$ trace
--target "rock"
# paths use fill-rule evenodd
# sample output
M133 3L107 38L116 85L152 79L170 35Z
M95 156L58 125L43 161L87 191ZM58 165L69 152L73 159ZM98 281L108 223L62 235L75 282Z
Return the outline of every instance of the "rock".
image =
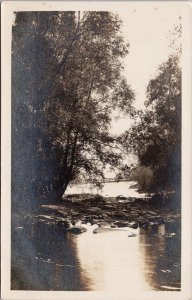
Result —
M98 220L100 219L100 216L98 215L91 214L89 218L90 221L95 220L95 219Z
M92 220L91 221L91 225L95 225L99 223L101 221L98 219L94 219Z
M127 202L126 198L125 200L121 199L123 200L118 200L118 203L126 203Z
M84 224L91 224L92 220L91 218L87 218L85 221L87 222Z
M98 213L99 212L100 213L102 211L100 207L89 207L89 212L94 213Z
M117 221L113 223L115 224L114 225L118 226L119 227L128 227L129 225L129 223L125 221Z
M128 197L127 200L129 203L135 202L136 198L130 197Z
M112 227L99 227L93 230L94 235L95 234L100 233L110 232L117 231L126 231L128 230L124 228Z
M116 228L117 226L115 224L111 224L111 228Z
M149 222L149 224L150 226L159 225L159 222L158 221L152 222L153 221Z
M116 200L126 200L126 197L122 195L118 195L116 198Z
M100 227L97 228L93 230L93 234L101 233L113 230L112 228Z
M104 207L106 209L113 210L114 208L114 206L110 204L105 204Z
M137 235L135 233L131 232L132 233L128 234L128 237L135 237Z
M135 229L139 228L138 227L138 223L136 222L130 222L129 224L128 222L128 227Z
M119 220L120 219L121 220L125 217L125 213L124 213L120 211L116 211L113 215L113 218Z
M100 233L102 233L115 230L114 228L106 227L99 227L93 230L94 235L95 234Z
M109 214L107 213L103 213L102 215L103 219L105 219L109 217Z
M109 224L106 222L101 222L103 221L99 222L98 223L98 224L99 227L106 226Z
M84 227L80 226L74 226L72 227L68 229L67 228L67 232L69 232L73 234L80 234L87 231L88 230Z
M81 222L82 224L86 224L87 223L86 220L82 220ZM72 225L73 225L73 224L72 223Z

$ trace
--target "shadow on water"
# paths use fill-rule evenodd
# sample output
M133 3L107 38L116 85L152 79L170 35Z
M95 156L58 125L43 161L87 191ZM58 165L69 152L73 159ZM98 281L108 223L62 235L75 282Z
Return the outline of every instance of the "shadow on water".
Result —
M153 226L149 227L146 231L141 228L140 241L140 248L143 253L144 257L145 267L145 273L146 279L154 290L180 290L181 286L181 225L178 221L177 223L168 223L162 224L158 226Z
M12 261L11 284L11 289L16 290L63 290L67 291L86 290L88 289L87 285L89 282L88 277L85 285L81 282L80 271L81 267L76 255L75 242L76 237L58 230L58 228L46 225L41 228L38 223L38 227L32 225L30 231L19 228L12 233Z
M77 291L90 290L94 291L101 290L135 290L135 284L137 284L137 291L164 290L179 290L181 281L180 258L181 251L180 242L180 224L176 223L168 223L164 224L150 226L146 229L125 229L110 231L104 230L104 233L93 234L94 226L88 225L84 225L89 229L85 233L78 235L63 232L52 226L44 225L41 229L41 226L32 226L30 231L18 227L12 234L12 283L11 288L17 290L50 290ZM135 237L128 237L130 231L135 233Z

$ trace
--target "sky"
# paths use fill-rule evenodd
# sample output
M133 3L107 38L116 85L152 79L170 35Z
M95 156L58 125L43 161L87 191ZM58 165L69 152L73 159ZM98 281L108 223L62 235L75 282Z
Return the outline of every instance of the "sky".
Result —
M166 61L168 57L173 51L169 46L170 40L170 31L173 32L174 26L178 23L180 15L180 7L175 3L165 3L153 2L143 3L139 2L133 3L134 2L128 4L125 8L122 8L117 12L120 18L123 22L122 30L126 40L130 43L129 53L124 60L124 74L136 95L134 106L140 109L144 108L144 102L146 99L145 92L146 94L146 88L150 79L154 77L160 64ZM130 125L130 118L124 118L112 122L112 132L117 135L127 129Z

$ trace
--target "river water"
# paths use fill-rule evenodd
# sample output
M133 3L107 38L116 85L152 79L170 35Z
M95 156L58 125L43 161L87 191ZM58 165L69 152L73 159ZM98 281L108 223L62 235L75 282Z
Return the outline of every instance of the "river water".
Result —
M134 189L136 182L132 181L124 181L120 182L113 182L105 183L102 188L102 189L97 188L90 184L78 184L67 189L66 194L77 194L88 193L99 194L105 197L115 197L119 195L126 197L141 198L145 197L145 193L139 193L138 194L136 186Z
M12 289L37 290L69 290L73 291L77 290L102 291L135 291L140 292L157 290L176 291L180 290L181 275L180 260L180 225L177 223L166 223L159 225L153 225L145 229L140 228L136 229L128 228L111 229L95 234L93 232L97 225L86 224L87 232L77 235L55 231L50 228L46 229L43 233L38 230L35 232L32 238L22 234L22 230L15 240L17 251L13 251L12 262ZM114 196L121 194L127 197L134 197L137 192L133 189L123 189L124 183L121 184L120 190L112 183L106 185L103 193Z
M124 228L124 230L105 232L93 235L92 231L94 226L89 226L88 232L74 238L74 243L80 267L81 279L85 286L87 285L87 289L97 291L101 290L112 291L134 291L135 289L138 291L163 290L180 290L180 252L179 248L180 238L179 239L180 232L177 224L162 224L162 225L150 227L146 230L140 228L136 229ZM136 235L129 238L130 232Z

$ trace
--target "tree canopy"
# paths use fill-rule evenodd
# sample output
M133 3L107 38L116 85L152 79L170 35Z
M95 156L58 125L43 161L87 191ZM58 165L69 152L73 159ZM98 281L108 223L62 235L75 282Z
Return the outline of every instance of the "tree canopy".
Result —
M171 55L166 62L161 65L158 69L157 75L149 82L147 89L146 109L143 111L138 111L137 114L136 120L131 129L125 133L122 137L128 151L132 151L137 154L140 166L145 167L148 174L148 182L141 184L141 188L156 192L180 190L181 172L181 71L179 59L179 56L175 55Z
M117 166L121 159L121 154L116 152L117 139L109 133L113 110L115 109L131 115L133 110L132 103L135 95L122 75L122 58L128 54L129 45L125 42L121 32L121 22L116 14L105 12L17 12L13 29L12 54L12 170L12 193L15 205L19 204L29 207L34 198L34 205L47 200L52 201L59 200L65 191L69 183L81 176L98 179L104 175L103 171L107 165Z

